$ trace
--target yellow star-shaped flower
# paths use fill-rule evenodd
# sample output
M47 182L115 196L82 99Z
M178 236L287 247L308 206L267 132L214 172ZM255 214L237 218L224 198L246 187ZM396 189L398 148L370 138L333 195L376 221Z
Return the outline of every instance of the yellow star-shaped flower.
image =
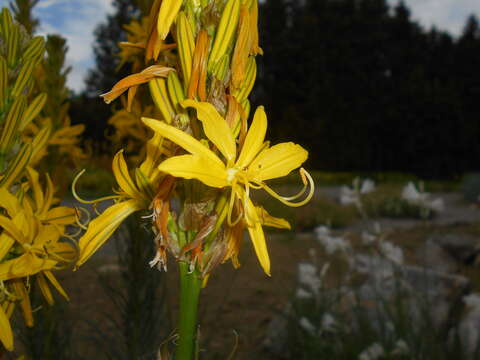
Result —
M257 108L253 121L247 133L242 148L238 151L234 136L227 123L210 103L184 100L182 106L196 108L198 119L202 122L205 135L215 146L223 157L219 156L206 145L185 132L154 119L143 118L144 123L157 133L175 143L190 153L186 155L174 156L162 162L159 166L159 170L177 177L189 179L196 179L211 187L220 188L231 187L231 193L228 220L229 226L233 223L231 219L232 211L236 200L240 200L243 205L244 218L258 258L265 272L270 274L270 262L263 232L261 219L255 207L250 199L250 188L263 189L288 206L301 206L310 200L313 195L313 182L309 174L304 169L300 170L305 187L298 195L290 197L281 197L265 184L266 180L287 176L293 170L299 168L308 157L308 152L300 146L291 142L278 144L270 147L268 142L264 142L267 128L267 118L263 107ZM310 190L304 201L295 203L291 202L304 194L309 182Z

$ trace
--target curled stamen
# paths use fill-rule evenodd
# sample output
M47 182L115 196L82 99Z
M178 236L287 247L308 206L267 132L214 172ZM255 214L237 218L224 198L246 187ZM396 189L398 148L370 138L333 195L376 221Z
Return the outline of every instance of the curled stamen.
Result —
M71 187L72 193L75 199L80 202L86 204L96 204L99 202L109 200L122 198L121 197L120 195L115 195L103 197L95 200L85 200L80 197L77 193L75 188L78 181L81 176L85 173L86 169L84 169L78 173L74 179Z
M87 229L87 225L90 221L90 213L85 209L81 207L74 207L75 212L76 214L75 221L79 228L80 228L75 234L71 234L71 236L76 236L81 233L81 229L82 229L86 231ZM86 215L87 219L86 221L82 223L81 220L82 216L82 212Z
M303 201L293 203L295 202L288 201L293 197L284 197L278 194L266 184L262 184L262 188L269 194L284 204L291 207L299 207L304 205L310 201L314 194L314 182L310 174L305 170L301 167L300 172L304 184L309 184L310 188L309 192ZM299 198L298 194L292 198ZM307 186L305 186L304 192L302 195L305 193Z
M249 182L249 186L252 188L257 190L262 189L262 186L260 184L256 184L252 182Z

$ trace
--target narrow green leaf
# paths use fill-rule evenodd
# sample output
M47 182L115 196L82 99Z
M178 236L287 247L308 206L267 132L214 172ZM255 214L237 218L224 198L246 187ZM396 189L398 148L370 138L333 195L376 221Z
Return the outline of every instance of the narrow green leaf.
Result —
M31 79L32 75L34 69L37 64L37 62L31 59L31 60L26 61L23 65L20 71L12 91L12 97L16 97L21 94L24 90L29 80Z
M23 131L23 130L40 112L43 108L46 102L47 98L47 94L43 93L41 93L34 99L28 107L23 116L22 122L21 123L19 127L19 131Z
M8 189L23 173L30 160L32 152L32 148L31 144L24 144L24 145L14 159L9 164L7 171L5 175L0 182L0 187L4 187Z
M22 119L23 114L25 110L26 104L25 96L22 95L16 98L7 115L3 129L0 138L0 153L4 154L8 152L11 147L15 139L19 134L18 130Z

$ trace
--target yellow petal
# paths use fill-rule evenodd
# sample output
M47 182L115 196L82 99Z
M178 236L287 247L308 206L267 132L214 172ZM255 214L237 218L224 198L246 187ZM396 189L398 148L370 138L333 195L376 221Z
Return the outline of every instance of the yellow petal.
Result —
M15 290L15 294L20 298L20 304L24 318L25 323L27 327L33 327L34 323L31 305L30 298L22 279L17 280L13 281L13 286Z
M15 240L9 235L5 232L0 233L0 261L2 260L9 251L14 244L15 244Z
M259 106L256 111L251 125L249 129L243 146L239 157L237 161L237 165L242 168L248 167L248 166L261 150L263 145L267 128L267 118L263 106Z
M42 219L43 222L56 224L61 225L67 225L74 224L76 220L76 210L68 207L62 206L60 207L56 207L48 210L44 219Z
M85 129L85 125L81 124L76 125L64 127L56 131L53 136L54 137L62 138L63 137L75 137L81 134Z
M183 0L163 0L160 9L158 17L157 30L159 35L162 40L165 40L170 30L170 28L178 13L183 2Z
M5 348L9 351L13 351L13 334L9 319L6 314L3 308L3 306L0 306L0 340Z
M21 207L19 202L17 198L4 188L0 188L0 207L3 207L7 212L10 217L13 217L17 212L21 211Z
M43 206L38 212L43 215L44 214L49 210L51 206L54 201L54 197L55 189L50 177L47 173L46 175L46 182L45 197Z
M253 160L248 169L249 178L259 182L288 175L291 171L301 166L304 161L308 158L308 152L300 146L291 142L279 144L264 150Z
M29 166L27 168L27 173L29 181L29 183L32 188L36 207L37 211L38 210L42 208L44 203L44 195L39 182L39 176L38 172Z
M171 141L175 143L187 151L191 153L207 160L218 167L224 166L223 162L207 147L190 135L174 127L157 120L143 117L142 121L154 131L160 134Z
M266 274L270 276L270 261L267 248L264 234L261 223L254 205L253 204L250 199L246 199L246 209L245 209L247 220L247 225L248 231L254 247L256 254L260 263Z
M57 238L56 242L57 241L53 247L48 250L50 250L50 254L53 256L59 261L70 263L76 259L78 254L77 248L75 247L71 244L67 242L60 242Z
M263 226L267 226L276 228L285 229L291 229L289 222L282 218L277 218L272 216L262 207L256 207L256 211L261 222Z
M115 156L112 162L112 168L114 176L117 182L121 189L133 199L144 199L143 195L138 191L137 187L130 176L126 162L123 156L123 150L120 150Z
M205 102L199 102L189 99L182 102L182 107L192 107L196 109L198 119L202 122L205 133L208 138L218 149L225 157L229 161L234 160L236 156L236 147L232 132L226 121L220 115L212 104Z
M212 163L201 157L194 155L185 155L181 156L176 156L163 161L159 166L159 170L172 175L173 176L188 179L196 179L211 187L222 188L228 185L227 178L227 173L224 165L219 166L215 163Z
M67 294L63 288L54 276L52 272L50 271L43 271L44 274L50 282L61 295L67 300L69 300L69 298Z
M12 220L4 216L0 216L0 228L1 228L17 241L21 243L25 243L26 239L23 233L22 232Z
M52 260L46 259L41 259L37 257L30 253L26 253L16 258L0 264L0 280L4 281L16 278L24 277L36 274L40 271L53 269L58 262Z
M146 157L142 164L141 163L140 168L141 172L152 181L155 176L156 176L156 172L157 164L163 152L163 146L164 140L163 136L158 133L154 133L154 136L147 142L146 147Z
M87 260L96 252L101 245L103 245L126 218L133 213L143 208L142 203L135 200L128 200L111 206L89 224L87 231L79 240L80 256L76 264L78 266L82 265Z
M41 291L43 296L49 305L53 305L54 301L52 293L42 273L37 274L37 283Z

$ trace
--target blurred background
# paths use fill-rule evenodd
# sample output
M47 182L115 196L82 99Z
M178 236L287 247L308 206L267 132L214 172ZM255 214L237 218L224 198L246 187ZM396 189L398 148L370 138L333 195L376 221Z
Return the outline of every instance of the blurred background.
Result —
M259 70L252 98L253 104L267 107L271 142L293 141L310 150L307 168L312 170L318 189L312 202L301 209L284 208L260 193L255 196L269 211L290 221L294 231L269 233L269 246L272 259L272 279L263 276L247 240L241 259L242 267L236 272L228 264L218 269L206 288L200 314L201 359L480 359L480 129L480 23L480 2L471 0L267 0L260 3L260 35L264 56L258 57ZM23 347L32 359L159 359L157 350L173 331L177 287L173 268L165 275L145 266L153 254L152 241L130 223L84 269L63 274L72 302L46 313L35 330L23 330ZM141 19L152 4L147 0L24 0L32 6L37 34L57 34L66 39L60 63L72 125L85 124L81 147L88 158L54 175L63 179L65 190L80 168L88 168L80 183L81 193L91 197L110 194L114 183L110 170L111 157L122 147L135 157L139 138L123 136L112 120L122 109L121 102L108 106L98 97L133 70L121 60L118 42L128 40L125 25ZM278 191L293 192L297 179L293 176L273 185Z

